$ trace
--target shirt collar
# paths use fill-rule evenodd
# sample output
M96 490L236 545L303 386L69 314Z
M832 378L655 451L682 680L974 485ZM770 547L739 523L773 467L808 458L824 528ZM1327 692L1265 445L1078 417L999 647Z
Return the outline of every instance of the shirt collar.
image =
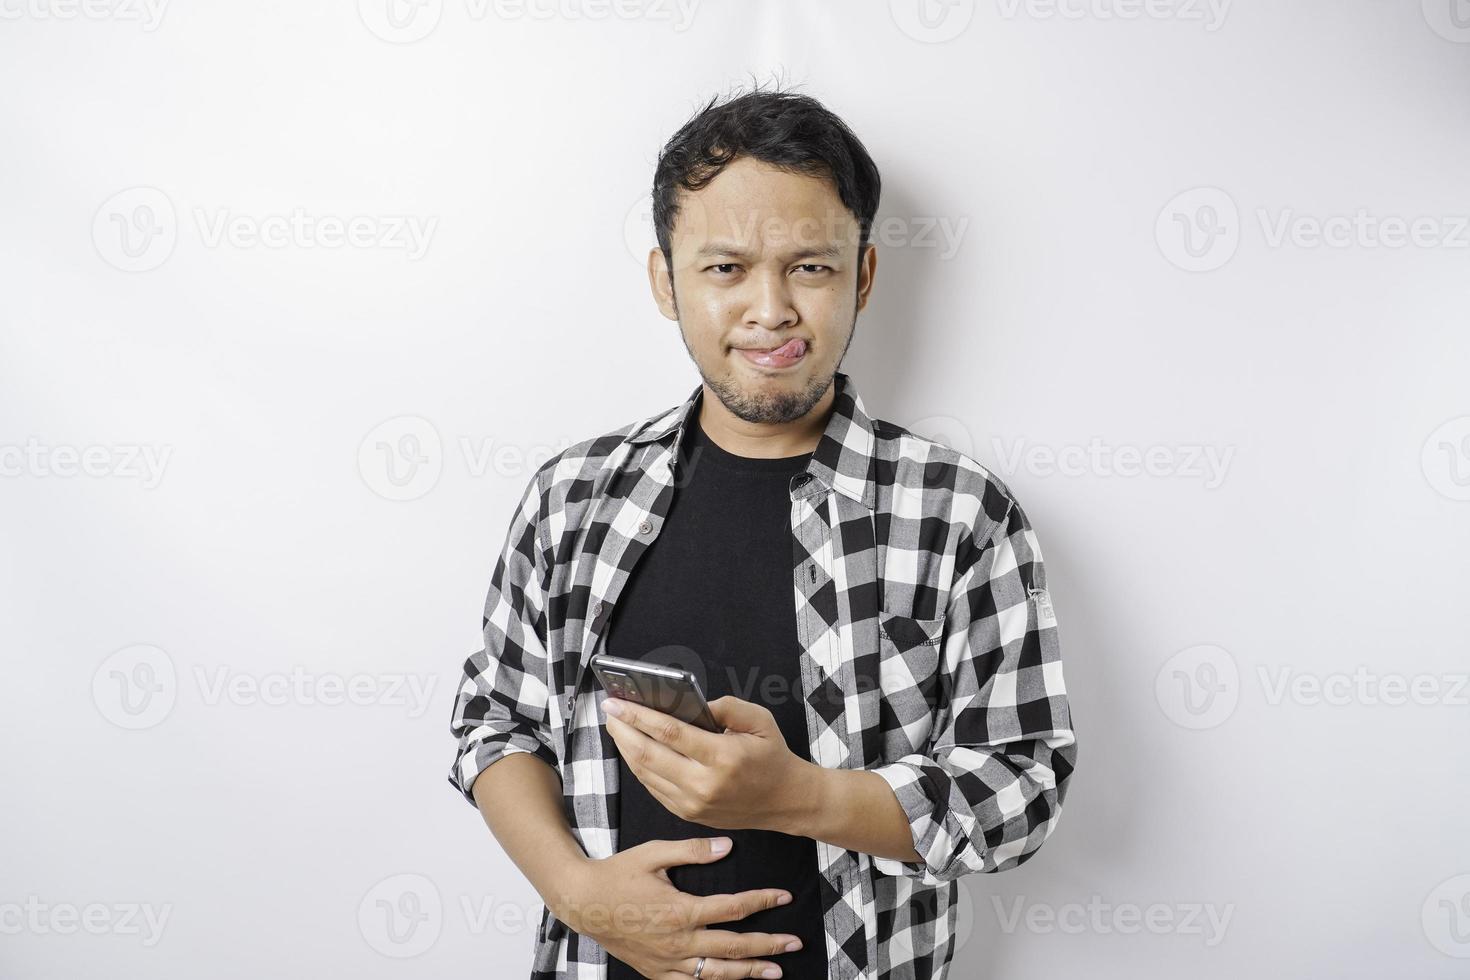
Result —
M866 413L854 382L844 373L836 371L833 382L836 391L826 427L805 471L812 479L800 492L816 492L811 483L822 489L833 489L871 509L875 508L875 493L872 474L875 442L872 422ZM660 441L673 435L670 464L676 467L679 457L678 450L699 409L704 387L697 385L683 404L649 420L640 431L630 436L628 441L634 445Z

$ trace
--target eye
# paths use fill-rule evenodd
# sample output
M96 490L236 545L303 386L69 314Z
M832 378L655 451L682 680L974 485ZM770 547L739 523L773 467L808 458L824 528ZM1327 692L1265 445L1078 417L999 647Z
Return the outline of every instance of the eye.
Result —
M707 267L706 271L715 270L730 270L736 268L735 263L721 263ZM722 271L720 274L724 274Z
M830 267L818 264L804 264L797 267L801 269L819 270L826 271L831 271Z

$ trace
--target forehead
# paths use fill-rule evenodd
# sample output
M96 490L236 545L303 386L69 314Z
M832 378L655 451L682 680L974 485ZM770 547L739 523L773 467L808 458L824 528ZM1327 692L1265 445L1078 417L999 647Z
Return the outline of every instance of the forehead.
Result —
M718 251L758 254L835 249L839 252L858 243L858 222L841 200L830 178L788 172L745 156L728 164L715 178L698 191L681 190L672 236L675 252Z

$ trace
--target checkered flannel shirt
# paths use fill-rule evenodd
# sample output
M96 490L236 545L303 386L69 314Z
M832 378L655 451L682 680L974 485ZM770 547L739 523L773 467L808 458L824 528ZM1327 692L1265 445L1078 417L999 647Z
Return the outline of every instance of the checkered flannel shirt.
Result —
M807 467L790 485L794 599L799 636L800 672L812 761L824 767L871 770L887 780L908 818L919 862L884 858L816 841L829 980L941 980L955 951L960 876L1013 869L1031 857L1055 828L1077 757L1054 620L1037 536L1004 482L966 455L866 414L852 379L838 372L833 410ZM637 560L659 536L680 480L677 442L686 436L703 394L698 386L683 405L570 447L540 467L522 495L491 579L483 620L484 649L468 657L450 723L458 742L449 780L472 805L475 777L509 752L533 753L560 774L569 824L587 856L604 859L618 852L618 759L598 703L606 696L585 665L601 648L609 617ZM531 980L605 980L607 952L543 907L532 960Z

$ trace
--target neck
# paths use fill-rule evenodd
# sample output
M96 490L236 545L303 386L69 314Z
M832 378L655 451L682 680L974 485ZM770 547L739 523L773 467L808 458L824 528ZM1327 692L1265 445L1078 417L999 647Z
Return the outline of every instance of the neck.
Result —
M787 423L753 423L740 418L729 411L706 385L703 390L699 415L699 423L711 440L722 449L736 455L754 458L781 458L799 455L815 450L826 427L835 399L836 384L835 379L820 400L802 417Z

